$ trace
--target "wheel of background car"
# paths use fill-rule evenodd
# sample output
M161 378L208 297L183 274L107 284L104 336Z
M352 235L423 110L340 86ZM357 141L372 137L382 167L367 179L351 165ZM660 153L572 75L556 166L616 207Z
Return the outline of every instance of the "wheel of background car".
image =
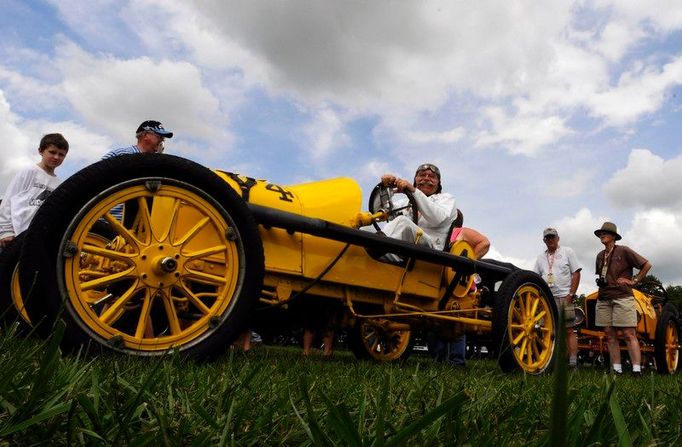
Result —
M36 285L26 300L26 308L32 321L46 320L39 326L46 332L61 314L66 326L63 344L67 350L89 342L98 348L142 356L159 355L172 349L202 359L223 352L244 328L249 314L261 291L264 265L262 246L255 222L241 198L211 171L188 160L166 155L131 155L105 160L86 168L65 181L43 204L29 229L21 255L20 284L23 293L33 276ZM137 206L136 216L127 228L107 212L115 205L133 201ZM115 235L103 248L92 242L89 233L102 218L108 223Z
M497 349L500 368L506 372L519 369L529 374L540 374L551 369L555 360L556 351L557 308L548 287L541 277L532 272L521 270L510 273L502 283L497 293L493 310L493 340Z
M383 327L391 322L381 319L375 324L364 322L358 324L351 329L349 335L349 347L356 357L363 360L373 360L382 362L395 361L403 361L408 358L412 351L412 347L414 342L411 330L388 330Z
M385 210L388 214L388 221L395 219L398 215L405 214L416 224L418 221L418 210L416 201L412 193L408 191L401 193L396 192L395 188L387 187L380 183L373 188L369 198L368 210L373 214L381 210ZM397 194L406 196L407 205L395 204L394 196ZM377 231L381 229L377 222L372 222Z
M18 333L26 333L30 328L30 323L29 318L24 308L20 293L18 269L19 257L25 234L21 233L0 253L0 315L4 324L9 326L16 323Z
M658 372L662 374L672 374L676 372L679 366L680 344L678 314L677 308L670 302L664 306L657 323L654 344L654 355Z

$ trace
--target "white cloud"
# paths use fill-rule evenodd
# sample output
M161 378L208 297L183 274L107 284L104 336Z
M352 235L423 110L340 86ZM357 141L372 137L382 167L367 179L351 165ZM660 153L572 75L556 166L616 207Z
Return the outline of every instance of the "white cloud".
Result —
M634 218L632 229L622 235L627 245L652 262L653 267L650 273L664 280L665 284L682 284L682 272L679 267L682 263L682 213L673 213L669 211L660 209L652 209L644 212L637 212Z
M607 183L603 186L604 193L613 203L622 208L637 207L652 208L667 207L681 210L682 201L682 155L670 160L665 160L646 149L633 149L630 154L626 167L615 172Z
M186 137L218 142L225 136L220 130L224 120L219 113L219 102L203 84L200 69L188 63L166 60L156 61L147 57L125 60L117 59L111 56L95 57L68 42L58 48L58 62L64 74L63 88L65 96L87 123L109 132L127 144L132 140L136 126L145 119L156 119L163 122L166 127L176 132L176 137Z
M344 129L344 120L338 113L329 108L324 108L315 111L312 121L303 126L302 130L305 140L309 143L302 145L312 158L317 161L324 161L331 152L335 149L341 148L348 145L350 140Z
M413 131L407 133L407 138L416 143L443 143L447 144L456 142L462 139L466 134L466 130L462 127L457 127L450 130L439 132Z
M0 89L0 140L3 142L0 146L0 159L2 159L2 169L0 179L0 191L4 191L12 176L20 169L37 161L37 152L38 142L33 135L29 135L26 131L22 129L22 124L19 117L13 113L8 102L5 97L4 92Z
M572 132L565 124L563 118L556 116L522 116L508 117L501 108L493 107L487 109L486 114L492 128L490 131L481 131L476 138L476 147L503 145L510 153L532 156L536 154L546 145Z
M543 191L545 195L555 198L559 198L576 197L582 195L594 176L594 171L590 169L577 169L572 175L569 171L565 176L553 179L552 184L546 185L546 189Z
M532 71L545 71L552 57L552 41L570 19L570 5L560 1L545 2L528 7L491 1L478 2L475 9L469 5L449 2L418 3L357 2L350 6L342 3L305 1L270 4L214 1L202 4L202 13L222 30L227 40L238 42L243 49L266 63L257 65L259 77L267 80L269 90L292 92L305 101L329 100L345 106L386 110L393 107L409 107L415 109L436 108L446 100L453 87L469 89L486 96L511 94L526 82ZM250 66L244 67L245 76L251 76ZM536 26L526 26L534 19Z
M609 125L620 126L628 124L641 116L655 112L660 108L664 101L666 91L675 86L682 84L682 57L678 57L660 69L652 66L639 66L632 70L621 75L617 86L594 94L590 100L593 115L604 118Z

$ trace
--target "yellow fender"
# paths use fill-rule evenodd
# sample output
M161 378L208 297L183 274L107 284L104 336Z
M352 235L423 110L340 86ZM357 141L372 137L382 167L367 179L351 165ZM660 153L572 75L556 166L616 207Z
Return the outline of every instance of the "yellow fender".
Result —
M449 251L451 254L468 258L475 260L473 247L468 242L462 241L456 241L452 246ZM470 274L462 277L458 282L453 292L453 295L460 298L466 296L470 291L474 281L474 275ZM444 277L446 284L449 284L454 278L456 272L451 268L445 268Z

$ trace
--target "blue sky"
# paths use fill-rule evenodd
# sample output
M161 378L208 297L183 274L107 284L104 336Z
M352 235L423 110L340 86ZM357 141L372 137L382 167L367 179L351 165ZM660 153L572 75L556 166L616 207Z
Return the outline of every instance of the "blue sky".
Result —
M132 144L134 129L144 119L158 119L177 134L166 146L168 152L192 159L212 168L232 170L285 185L341 175L356 178L366 195L384 172L411 178L418 163L431 162L440 165L445 190L454 194L469 226L479 229L492 240L491 256L529 268L543 247L541 229L556 226L565 245L573 247L585 267L581 291L594 290L593 258L601 246L592 233L605 220L615 221L626 243L653 262L653 272L667 284L682 284L682 155L679 131L682 123L682 3L676 0L464 2L322 1L241 2L213 0L194 2L150 0L114 1L0 1L0 134L2 138L0 192L19 167L37 161L36 146L42 134L58 131L67 136L72 148L59 174L65 178L114 147Z

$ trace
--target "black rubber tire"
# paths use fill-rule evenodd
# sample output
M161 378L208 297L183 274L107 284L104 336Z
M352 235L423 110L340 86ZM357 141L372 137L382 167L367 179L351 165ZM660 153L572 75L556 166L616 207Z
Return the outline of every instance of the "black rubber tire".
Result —
M495 304L493 308L493 341L500 368L504 372L510 372L524 369L515 356L509 337L508 322L513 298L522 287L529 285L538 290L550 309L555 334L551 334L551 344L548 361L536 370L525 372L536 375L551 371L556 360L557 348L556 343L557 339L556 334L558 322L558 311L552 294L545 282L541 277L533 272L524 270L516 270L509 274L502 283L495 297Z
M157 180L181 187L185 185L212 203L214 209L234 222L239 243L243 250L244 265L239 273L241 286L233 296L234 302L200 339L186 345L175 346L175 350L193 358L205 358L217 355L226 350L245 328L248 317L260 295L264 271L263 247L255 222L245 203L229 186L210 170L189 160L169 155L151 154L135 154L116 157L98 162L78 172L61 184L42 205L29 228L21 253L20 283L29 317L42 335L48 335L55 322L60 318L66 323L66 329L62 344L66 350L89 344L99 350L109 350L136 355L156 355L164 352L139 351L132 348L117 346L99 337L82 322L69 303L63 278L58 277L58 268L63 262L63 248L72 235L66 233L78 220L79 214L93 207L99 195L106 191L115 191L127 182L143 183L148 180Z
M0 317L3 324L8 325L16 325L18 334L25 334L29 332L31 328L30 322L25 320L20 314L16 306L12 283L16 268L18 268L21 249L24 241L25 232L19 235L9 244L3 250L0 254Z
M348 348L358 360L373 361L380 362L384 361L397 362L403 362L409 358L412 353L415 341L414 332L410 332L409 336L409 340L403 352L402 352L395 358L388 360L383 360L372 354L362 335L361 326L362 323L359 323L348 330Z
M679 359L680 351L677 352L677 359L674 366L668 365L667 352L666 334L668 326L671 325L676 334L678 345L680 333L679 314L675 305L671 303L665 304L657 321L654 344L654 354L656 362L657 371L662 374L675 374L679 368Z

